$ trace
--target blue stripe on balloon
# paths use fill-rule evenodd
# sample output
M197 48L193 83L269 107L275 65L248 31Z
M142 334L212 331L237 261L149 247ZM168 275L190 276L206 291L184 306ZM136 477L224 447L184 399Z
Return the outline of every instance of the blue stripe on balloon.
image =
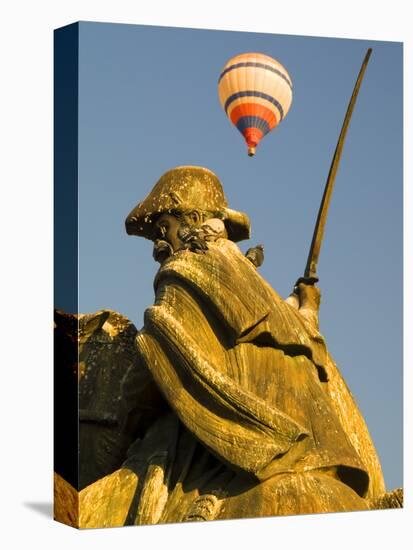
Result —
M275 105L278 110L280 114L280 122L284 116L284 112L282 107L280 103L276 99L269 95L261 92L250 90L238 92L232 95L226 100L224 109L227 114L229 106L232 102L239 98L251 96L254 97L259 97L268 101Z
M260 117L252 116L245 116L239 118L236 124L236 126L241 133L247 128L251 128L252 127L260 129L265 136L270 130L269 123Z
M272 72L278 75L287 83L291 90L293 89L292 84L286 75L277 69L269 65L263 63L253 62L245 62L241 63L237 63L226 68L221 74L218 81L219 83L223 77L229 72L235 69L243 67L255 67L264 69Z

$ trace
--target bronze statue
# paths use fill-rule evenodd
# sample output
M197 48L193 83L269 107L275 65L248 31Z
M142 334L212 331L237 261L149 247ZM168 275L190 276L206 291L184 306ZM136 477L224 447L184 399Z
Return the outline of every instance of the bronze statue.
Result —
M78 334L67 333L79 354L78 370L80 406L79 493L59 469L55 475L55 516L59 521L83 528L241 518L403 507L403 489L386 493L380 464L365 423L318 330L319 291L314 276L299 278L290 296L284 301L257 272L264 255L262 245L250 248L244 257L235 242L249 237L250 225L248 215L229 209L218 178L204 167L182 166L165 173L145 200L132 211L126 221L127 232L153 240L155 258L161 265L155 279L155 304L145 312L144 327L139 331L122 315L105 309L95 314L77 316ZM60 313L56 319L57 330L64 336L75 321Z
M165 173L146 199L131 212L126 221L127 233L151 239L154 243L154 257L161 265L155 279L155 304L145 311L144 327L136 336L137 361L133 362L123 379L121 396L122 424L129 433L131 424L140 435L128 451L128 456L120 469L81 491L81 513L84 526L142 524L358 510L369 509L371 500L383 494L385 489L380 465L365 424L319 333L317 316L320 294L317 287L302 280L289 298L284 301L258 273L257 268L263 258L262 246L245 257L235 243L250 236L248 215L229 209L219 179L210 171L202 167L182 166ZM109 485L111 489L106 501L102 497Z

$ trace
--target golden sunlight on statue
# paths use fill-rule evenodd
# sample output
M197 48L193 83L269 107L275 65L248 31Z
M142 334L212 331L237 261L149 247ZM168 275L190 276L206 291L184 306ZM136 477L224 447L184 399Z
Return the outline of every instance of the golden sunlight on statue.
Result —
M164 174L147 197L132 210L126 221L127 233L153 240L153 257L161 265L154 281L155 301L145 312L143 328L138 332L124 317L108 311L80 319L80 354L87 366L96 333L113 341L123 333L123 344L111 352L129 362L119 378L118 407L99 418L85 399L80 434L83 449L90 449L80 460L80 527L98 527L363 510L392 505L380 501L386 494L380 463L361 413L327 350L325 341L317 329L320 294L316 277L299 278L291 295L284 301L261 276L257 270L264 260L263 245L252 246L244 256L235 242L250 238L250 223L247 215L230 209L217 176L203 167L181 166ZM114 380L107 392L94 388L94 394L103 395L101 409L113 407ZM105 351L105 362L115 360ZM104 376L95 383L105 385Z

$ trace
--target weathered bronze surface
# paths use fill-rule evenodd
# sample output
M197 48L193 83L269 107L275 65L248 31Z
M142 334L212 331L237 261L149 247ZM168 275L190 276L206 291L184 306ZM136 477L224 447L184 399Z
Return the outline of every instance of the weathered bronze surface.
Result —
M84 528L361 510L401 504L401 498L387 496L379 460L365 423L318 330L319 289L315 285L300 283L295 294L284 301L259 274L257 267L264 260L261 246L249 250L245 257L234 242L249 235L248 216L229 210L218 179L208 170L197 167L180 167L164 175L147 199L133 210L126 222L128 232L154 240L154 257L161 265L155 280L155 303L145 311L144 327L138 332L122 315L108 311L80 317L79 391L82 409L80 458L83 488L78 495L79 527ZM59 481L59 496L71 490ZM58 505L59 513L64 514L64 505ZM208 208L202 209L203 195Z
M79 490L119 468L123 462L128 448L139 434L136 429L138 418L133 418L133 411L129 411L132 421L128 424L122 423L121 412L121 382L127 371L139 361L135 349L134 340L137 334L135 326L126 318L112 311L105 310L93 315L79 315L79 366L78 370L79 382Z

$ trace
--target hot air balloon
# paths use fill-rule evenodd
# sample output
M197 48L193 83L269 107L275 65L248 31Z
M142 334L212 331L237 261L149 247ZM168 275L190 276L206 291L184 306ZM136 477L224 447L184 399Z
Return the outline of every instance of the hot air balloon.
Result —
M285 68L276 59L260 53L245 53L231 58L224 67L219 77L218 88L220 102L228 117L243 135L248 147L248 155L252 157L255 153L255 149L262 138L279 124L287 114L292 101L292 85L290 77Z

